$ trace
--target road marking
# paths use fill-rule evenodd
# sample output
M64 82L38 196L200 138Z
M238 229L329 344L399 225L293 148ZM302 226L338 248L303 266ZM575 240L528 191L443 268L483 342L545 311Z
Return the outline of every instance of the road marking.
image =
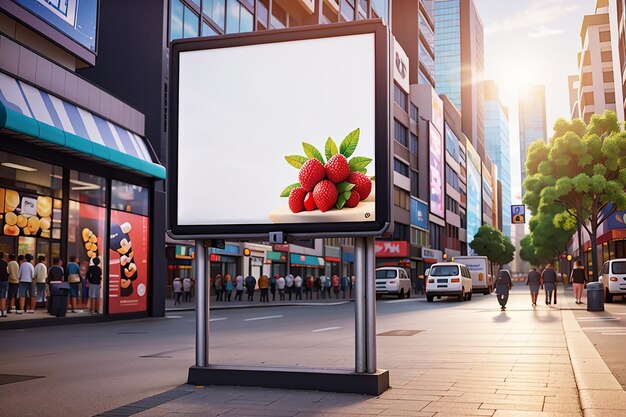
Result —
M618 317L581 317L576 320L583 322L602 321L618 321L622 319Z
M341 327L326 327L328 328L324 328L312 330L312 332L321 332L334 330L341 329Z
M228 318L224 317L219 317L221 318L215 318L209 319L209 322L218 321L226 320Z
M184 316L173 315L169 315L171 316L164 316L168 319L179 319L183 317Z
M406 298L404 299L392 300L384 301L384 303L399 303L413 301L417 301L417 299Z
M274 315L270 316L258 317L245 319L242 321L253 321L271 319L277 318L281 318L284 316L282 315Z
M602 332L601 335L608 336L626 336L626 332Z

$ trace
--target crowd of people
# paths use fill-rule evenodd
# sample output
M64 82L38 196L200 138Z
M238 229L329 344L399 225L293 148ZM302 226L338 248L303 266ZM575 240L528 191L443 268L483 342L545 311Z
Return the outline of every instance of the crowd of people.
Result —
M50 293L50 284L64 282L69 283L68 311L76 312L79 298L92 314L99 314L100 304L100 291L102 280L102 272L99 258L93 258L90 265L87 261L79 265L77 256L72 256L64 269L62 260L58 258L53 258L52 265L48 267L45 256L39 255L35 264L32 254L19 255L11 254L5 260L5 254L0 251L0 317L7 317L9 313L22 314L34 314L39 299L43 308L46 309Z
M276 274L270 277L262 274L258 279L251 275L244 278L241 274L233 277L229 274L224 275L218 274L212 281L215 294L215 302L243 301L244 289L247 295L247 301L255 301L255 292L260 292L259 302L270 302L270 294L271 301L275 301L278 293L278 301L294 300L331 299L334 295L334 299L344 298L352 298L352 291L354 287L354 277L345 276L341 278L337 275L328 276L322 275L318 277L310 276L303 278L299 275L294 276L290 274L283 276ZM175 301L176 305L176 287L174 287Z

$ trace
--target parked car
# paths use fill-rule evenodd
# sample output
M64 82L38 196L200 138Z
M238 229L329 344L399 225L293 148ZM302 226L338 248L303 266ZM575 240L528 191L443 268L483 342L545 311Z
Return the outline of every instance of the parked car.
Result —
M601 270L600 280L603 284L605 292L605 302L611 303L614 295L621 295L626 297L626 258L619 258L605 262Z
M411 294L411 281L409 276L405 269L400 267L382 267L376 269L376 297L384 295L397 295L398 298L409 298Z
M472 292L472 280L471 275L467 267L462 264L454 262L435 263L430 269L429 276L426 283L426 297L428 302L432 302L436 296L438 299L442 296L451 296L458 297L458 301L471 300Z
M490 274L490 262L486 256L455 256L452 260L455 262L460 263L466 266L470 272L472 279L472 289L473 293L480 293L487 295L494 291L494 278L492 274Z

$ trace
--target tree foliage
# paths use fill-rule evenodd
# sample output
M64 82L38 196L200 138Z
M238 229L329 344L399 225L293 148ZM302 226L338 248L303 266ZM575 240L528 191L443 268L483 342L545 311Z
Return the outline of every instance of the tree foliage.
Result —
M602 115L593 115L588 126L578 119L568 122L562 119L557 120L554 125L554 134L547 145L540 141L532 143L528 150L526 166L527 177L524 183L525 193L523 201L530 209L534 217L538 214L545 217L537 219L538 224L532 232L550 236L551 232L544 227L551 221L555 227L569 232L577 223L587 231L591 237L591 244L595 247L598 227L617 210L626 210L626 133L621 131L615 112L607 111ZM530 242L537 252L538 244L546 241L546 237L533 236ZM592 250L594 276L597 269L597 255L595 250Z
M569 222L562 225L564 227L557 227L554 221L555 213L543 212L539 212L531 217L529 224L531 233L520 242L522 246L520 252L521 258L531 264L536 266L543 265L550 261L554 262L563 251L575 230L576 226L575 220L570 217Z
M502 266L512 261L514 256L515 248L508 237L504 236L501 231L489 225L483 225L478 230L474 238L470 243L470 247L480 256L486 256L492 264L496 263Z

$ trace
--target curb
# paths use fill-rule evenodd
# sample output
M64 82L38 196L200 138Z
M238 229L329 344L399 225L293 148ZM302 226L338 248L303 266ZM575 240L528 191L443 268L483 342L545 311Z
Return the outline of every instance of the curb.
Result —
M275 303L253 304L233 305L215 306L211 305L209 309L211 311L238 309L263 308L276 307L312 306L336 306L354 302L353 298L352 300L345 300L334 302L328 302L296 303L292 302L286 303ZM165 311L170 312L195 311L195 307L185 307L181 308L166 308Z
M583 331L571 310L562 310L562 322L571 363L573 369L579 395L580 403L584 417L616 417L626 415L626 393L614 376L592 343Z

